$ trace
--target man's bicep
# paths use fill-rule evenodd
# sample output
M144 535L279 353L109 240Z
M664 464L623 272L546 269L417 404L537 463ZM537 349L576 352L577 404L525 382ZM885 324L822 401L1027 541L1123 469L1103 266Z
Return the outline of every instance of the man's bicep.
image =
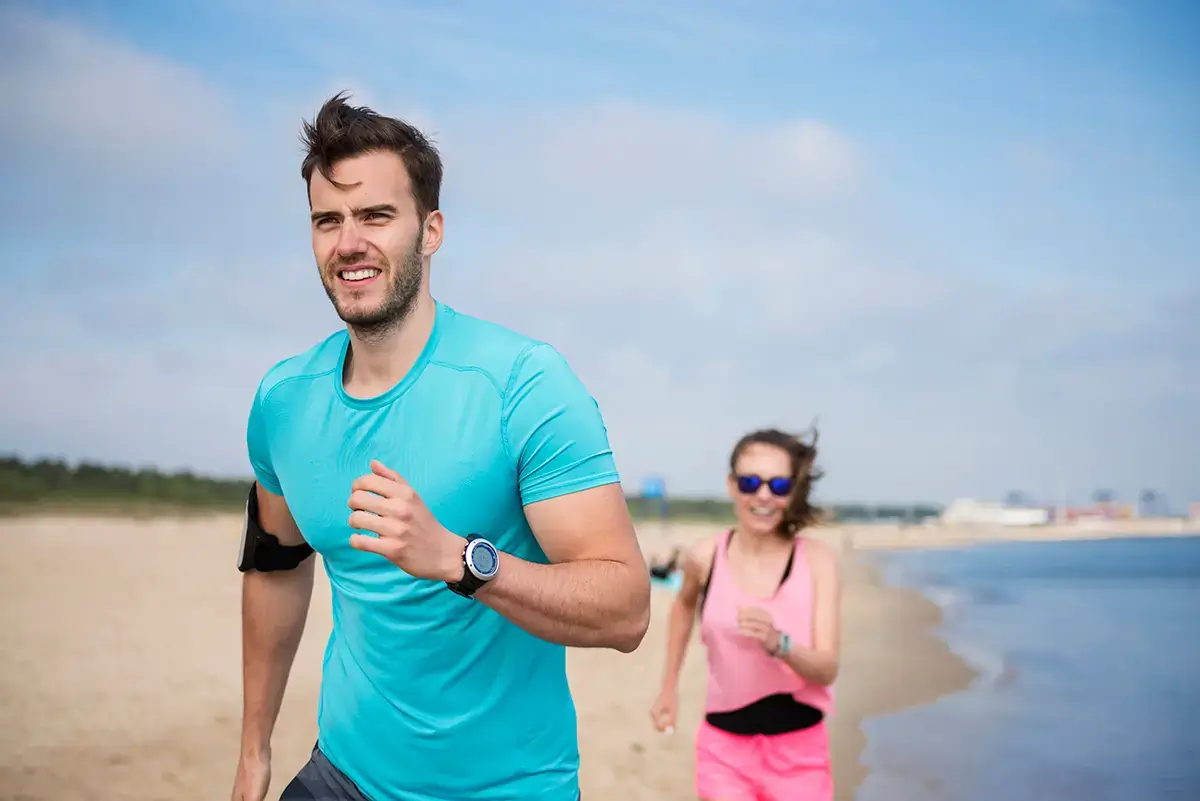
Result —
M587 559L602 559L646 567L620 484L608 484L528 504L525 508L526 517L534 536L551 563L558 563Z
M270 491L260 483L256 482L259 524L264 531L277 537L281 545L289 546L302 544L305 540L296 523L284 498Z

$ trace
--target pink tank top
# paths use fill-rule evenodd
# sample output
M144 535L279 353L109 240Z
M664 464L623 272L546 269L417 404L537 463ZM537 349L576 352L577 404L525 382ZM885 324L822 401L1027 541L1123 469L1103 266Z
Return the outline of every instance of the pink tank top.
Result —
M727 547L732 531L718 537L707 597L702 610L700 636L707 649L708 675L706 713L733 711L770 695L789 693L798 701L830 713L833 707L832 688L808 682L780 660L770 656L760 643L739 633L737 623L738 607L742 605L758 606L769 612L777 629L788 632L794 645L812 647L814 597L812 576L805 555L804 540L797 537L791 572L770 599L760 599L742 590L729 568Z

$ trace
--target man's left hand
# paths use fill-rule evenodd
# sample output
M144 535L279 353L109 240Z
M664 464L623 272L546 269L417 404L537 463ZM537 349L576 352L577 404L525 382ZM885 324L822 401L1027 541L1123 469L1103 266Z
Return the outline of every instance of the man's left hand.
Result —
M759 642L769 654L773 654L778 650L780 637L779 632L775 627L770 613L760 607L750 606L740 606L738 610L738 624L740 633Z
M377 460L371 460L371 472L353 481L348 505L353 510L348 521L352 528L376 533L377 537L356 533L351 536L350 545L359 550L380 554L413 577L454 583L462 577L462 552L467 540L450 532L439 523L414 489L400 475Z

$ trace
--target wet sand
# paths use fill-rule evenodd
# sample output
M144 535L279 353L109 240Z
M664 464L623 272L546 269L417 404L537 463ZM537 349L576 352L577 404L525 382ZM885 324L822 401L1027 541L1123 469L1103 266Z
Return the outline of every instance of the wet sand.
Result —
M227 798L237 756L240 721L240 575L232 568L241 520L236 517L141 520L57 516L0 520L0 718L0 799L7 801L134 801ZM648 712L659 685L670 590L655 589L653 623L641 648L633 654L587 650L569 651L569 673L578 708L584 797L666 801L692 799L692 734L700 718L704 686L703 647L694 639L680 682L682 708L677 733L664 736L651 729ZM845 559L844 662L837 689L839 709L831 723L839 801L849 800L863 773L861 719L918 704L966 687L974 674L934 634L940 611L916 592L879 586L874 570L850 553ZM274 780L269 798L275 798L306 758L316 735L315 716L321 657L330 625L329 590L323 575L318 576L309 622L292 674L274 741ZM700 531L681 528L667 535L654 530L643 537L647 554Z

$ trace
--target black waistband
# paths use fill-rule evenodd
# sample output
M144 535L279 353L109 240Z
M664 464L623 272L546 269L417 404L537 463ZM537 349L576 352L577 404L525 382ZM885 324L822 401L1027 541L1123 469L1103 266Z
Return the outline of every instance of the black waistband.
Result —
M708 714L705 719L710 725L727 732L740 735L768 735L788 733L814 727L823 720L824 714L821 710L798 701L790 694L780 693L763 698L739 709L726 712Z

